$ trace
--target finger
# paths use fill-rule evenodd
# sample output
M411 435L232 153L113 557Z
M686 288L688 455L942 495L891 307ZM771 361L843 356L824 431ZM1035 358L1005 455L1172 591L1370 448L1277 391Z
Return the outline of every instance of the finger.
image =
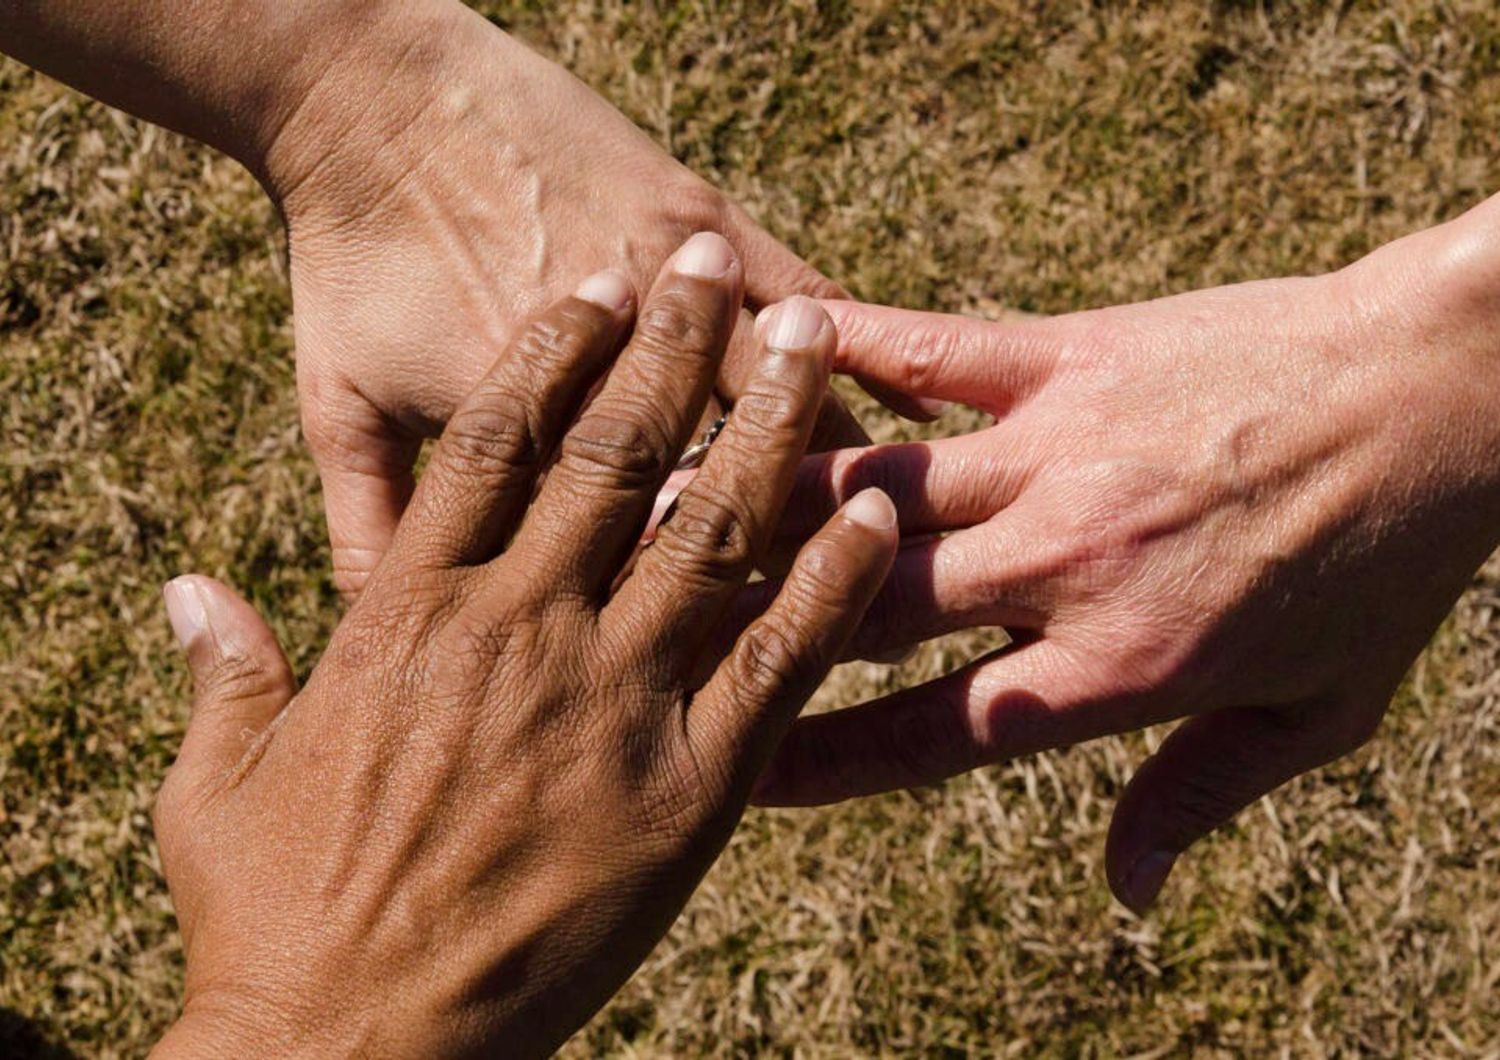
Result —
M699 233L686 242L669 262L643 306L631 340L591 403L559 445L559 454L516 540L515 550L530 557L523 567L546 576L549 590L570 590L601 597L607 591L642 531L655 497L692 435L710 392L741 302L742 271L730 245L715 233Z
M186 653L194 688L194 705L178 762L180 767L212 776L236 766L252 743L296 695L295 680L273 632L252 606L222 584L204 576L190 575L177 578L165 585L163 595L172 629Z
M676 498L671 518L658 526L652 545L640 556L633 574L606 610L602 620L627 623L646 636L643 650L651 658L666 658L684 666L696 661L702 644L737 589L743 585L767 547L811 433L819 400L827 386L835 337L826 314L811 299L795 297L765 312L758 372L733 409L723 432L710 450L702 468Z
M1003 627L1013 631L1042 629L1075 594L1072 579L1077 578L1081 560L1074 545L1051 528L1051 520L1038 517L1025 498L987 522L943 536L914 540L902 547L885 584L849 646L850 658L878 659L927 640L970 628Z
M764 805L813 805L933 783L1012 757L1065 746L1158 721L1171 708L1134 694L1100 695L1094 693L1087 664L1050 640L1023 641L940 679L855 707L799 720L790 730L758 785L753 800Z
M529 321L447 423L398 535L398 547L437 567L484 564L502 550L524 515L542 469L546 466L591 387L617 351L632 314L635 292L621 274L609 270L586 279L571 297L563 299Z
M949 408L949 403L940 399L905 394L868 377L846 372L861 388L883 406L898 415L915 422L926 423L934 421Z
M751 309L758 310L798 294L821 299L849 299L848 292L808 264L754 222L737 206L732 206L729 218L729 236L739 249L746 268L746 300ZM860 383L877 401L898 415L920 422L928 422L941 415L947 403L923 397L906 395L874 382L861 379ZM825 421L815 433L815 450L864 444L869 440L848 433L851 426L858 430L857 423L836 395L830 395Z
M797 295L820 299L848 299L848 292L814 268L768 233L737 205L730 204L726 221L726 234L739 251L745 269L746 283L745 300L754 312Z
M954 632L979 627L1004 627L1011 630L1041 629L1069 596L1069 580L1077 571L1077 557L1065 540L1046 528L1050 523L1034 517L1025 499L986 523L945 536L904 540L882 589L848 645L848 657L884 661L923 641ZM737 596L724 621L724 637L755 617L778 587L775 580L751 584Z
M1114 812L1106 849L1106 869L1111 889L1121 902L1140 914L1156 899L1178 856L1192 844L1229 821L1244 808L1296 776L1335 759L1362 743L1369 734L1367 726L1346 732L1338 711L1303 703L1296 708L1241 707L1192 717L1177 728L1131 779Z
M760 348L755 333L755 318L745 310L740 316L721 366L717 390L731 404L742 394L754 376ZM822 398L815 425L809 443L809 451L818 452L834 449L862 447L870 444L870 439L859 423L837 395L828 390Z
M330 538L334 586L347 601L358 596L390 545L414 489L413 467L422 441L386 419L361 399L351 395L339 410L309 408L304 417L304 431L319 471ZM311 383L303 382L304 395L312 390Z
M1056 321L1042 318L1004 323L833 300L824 303L841 337L835 368L871 383L909 395L963 402L999 416L1043 385L1057 359L1062 332Z
M804 459L777 533L778 539L803 540L853 496L871 486L883 489L896 505L904 535L936 533L968 527L986 521L1016 500L1041 466L1051 442L1020 422L1006 420L980 432L927 442L889 444L815 454Z
M708 760L724 763L733 786L743 790L760 771L796 715L823 680L880 584L893 556L898 535L895 510L877 489L857 495L800 553L778 597L764 615L747 629L688 709L688 737Z

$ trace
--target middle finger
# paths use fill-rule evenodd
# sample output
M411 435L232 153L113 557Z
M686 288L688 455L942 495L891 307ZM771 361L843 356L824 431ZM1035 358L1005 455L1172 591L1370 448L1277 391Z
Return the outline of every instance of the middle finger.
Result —
M673 256L641 309L633 337L598 394L560 445L559 456L516 538L512 552L530 557L520 568L545 572L549 591L572 591L603 601L640 534L657 493L692 434L710 393L741 303L743 271L733 250L720 235L703 232L692 237Z
M755 375L735 405L721 438L713 445L702 469L676 499L674 512L659 528L651 545L642 554L635 569L604 613L604 621L641 622L653 655L691 666L712 628L767 547L815 424L830 373L835 335L827 315L810 299L795 297L770 310L759 338L764 345Z

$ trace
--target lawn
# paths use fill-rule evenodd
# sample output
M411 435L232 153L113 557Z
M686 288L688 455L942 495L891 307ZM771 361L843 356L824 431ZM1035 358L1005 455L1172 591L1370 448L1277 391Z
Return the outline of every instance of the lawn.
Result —
M1325 271L1500 191L1500 10L1489 0L1131 2L564 2L479 5L499 23L567 65L859 298L990 316L1011 308L1053 314L1256 277ZM1111 901L1102 879L1102 842L1115 796L1158 732L1013 762L942 786L814 811L753 812L678 924L624 991L569 1047L571 1055L1438 1056L1500 1058L1500 563L1492 564L1444 627L1371 747L1276 794L1179 865L1160 908L1142 920ZM183 731L188 682L157 597L160 584L180 571L210 572L243 589L269 616L304 674L337 620L316 478L297 429L284 249L273 209L235 164L0 61L0 798L0 1056L140 1056L174 1014L182 963L149 824L150 801ZM902 667L845 666L819 697L838 706L953 668L986 643L975 633L930 645ZM854 397L877 438L920 434ZM959 411L928 431L969 426Z

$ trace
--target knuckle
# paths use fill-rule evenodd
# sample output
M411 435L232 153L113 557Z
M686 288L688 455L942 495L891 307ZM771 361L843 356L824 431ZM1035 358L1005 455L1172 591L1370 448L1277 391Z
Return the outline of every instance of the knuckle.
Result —
M847 599L850 582L850 561L843 549L826 540L816 540L805 547L796 562L795 577L788 580L787 590L795 595L799 603L805 606L819 606L838 605Z
M310 398L304 398L301 420L301 429L310 451L320 460L342 462L358 456L367 449L371 433L367 409L355 409L342 399L330 399L316 402ZM311 391L316 384L308 383L303 389Z
M575 472L587 476L603 475L611 484L630 488L647 488L664 476L669 448L669 432L661 412L643 401L637 399L592 411L566 436L560 450L560 461Z
M654 355L679 360L684 354L699 358L715 351L724 339L726 313L724 305L698 291L686 290L671 290L652 300L643 310L637 325L635 343L638 349Z
M1213 827L1229 820L1259 794L1239 784L1226 782L1224 772L1193 770L1180 779L1174 800L1182 820L1180 826L1187 831ZM1182 835L1183 840L1190 839L1189 835Z
M769 443L777 448L798 446L804 423L809 423L816 411L818 395L813 388L793 379L769 377L763 374L756 377L735 404L734 413L741 430L747 429L760 440L758 444Z
M692 231L712 231L721 232L725 227L726 204L723 195L716 189L694 176L688 180L680 182L672 189L672 199L677 217Z
M1364 745L1376 735L1384 714L1382 709L1370 709L1368 702L1363 700L1334 701L1325 709L1293 712L1289 718L1282 714L1282 724L1288 728L1287 742L1300 744L1304 756L1318 762L1330 762Z
M489 477L512 469L534 467L540 458L531 402L493 382L456 412L443 436L444 464L464 476Z
M598 333L606 319L602 311L591 312L582 306L563 304L550 313L532 320L524 329L516 341L515 351L531 372L547 377L557 376L569 368L582 348L586 347Z
M841 504L867 488L877 487L887 494L900 510L905 510L904 502L915 500L924 477L909 466L903 473L899 460L900 448L872 448L867 450L845 450L838 455L831 469L830 480L833 494Z
M709 489L702 489L684 498L677 511L660 533L655 547L671 560L705 571L714 576L728 578L747 572L753 560L753 546L747 518L738 502L726 494Z
M733 655L733 673L738 684L749 689L770 689L794 685L817 667L818 662L809 651L801 646L804 642L797 630L784 620L768 616L747 629L741 636Z
M359 603L340 623L320 664L347 675L363 675L379 668L390 668L422 653L430 639L471 595L462 572L441 573L422 570L386 571L362 597Z
M333 585L341 597L347 601L352 601L358 597L368 583L380 559L380 555L372 550L334 547L331 551Z
M892 764L898 775L913 783L926 783L940 779L952 771L948 766L957 750L970 745L969 734L960 730L950 711L915 709L906 711L889 726L878 732L877 759Z
M661 853L685 854L697 842L706 813L712 810L705 793L723 789L725 784L712 764L694 755L689 748L666 745L657 737L637 732L626 736L624 768L628 784L643 795L638 805L636 823L639 834Z
M240 655L232 655L222 659L205 684L203 692L220 706L259 699L280 692L284 683L280 672L269 667L262 660Z
M921 328L911 339L899 347L903 353L900 384L903 389L918 394L929 392L941 383L958 353L960 344L958 337L945 329Z
M529 669L533 661L546 655L545 623L540 602L525 599L501 600L482 598L459 610L450 623L439 643L434 643L433 652L444 660L446 669L454 673L476 670L486 674L493 683L503 683L505 673L516 668Z
M801 293L813 298L823 300L839 300L849 298L851 294L840 285L809 266L804 275L799 278L797 286Z
M150 814L153 830L160 842L173 835L182 815L182 803L184 796L182 790L183 780L179 766L168 771L152 805Z
M1122 315L1103 309L1083 313L1061 329L1059 359L1064 365L1087 366L1092 370L1100 372L1105 379L1117 378L1116 374L1124 364L1123 351L1133 348L1137 340L1139 325L1131 315ZM1138 337L1149 340L1149 335Z

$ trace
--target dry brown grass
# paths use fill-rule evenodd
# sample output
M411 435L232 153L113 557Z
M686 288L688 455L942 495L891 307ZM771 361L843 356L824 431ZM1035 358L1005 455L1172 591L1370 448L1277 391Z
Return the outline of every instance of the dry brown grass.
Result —
M1450 215L1500 186L1500 15L1488 0L1166 3L625 3L489 4L517 32L565 62L863 298L989 314L1006 305L1055 312L1257 276L1328 269L1395 235ZM1371 748L1266 800L1180 867L1162 909L1141 921L1109 902L1099 862L1111 801L1143 750L1143 738L1115 740L996 768L938 789L809 812L754 813L666 943L569 1051L631 1055L1500 1056L1500 565L1466 599ZM173 1013L180 963L146 812L181 731L186 684L156 598L158 584L183 569L213 572L248 590L307 669L335 619L315 477L296 433L286 285L273 216L244 173L210 153L86 103L10 64L0 71L0 651L0 1054L139 1055ZM974 636L935 645L901 670L848 667L828 686L823 704L841 704L954 665L976 647ZM903 430L872 411L880 436Z

